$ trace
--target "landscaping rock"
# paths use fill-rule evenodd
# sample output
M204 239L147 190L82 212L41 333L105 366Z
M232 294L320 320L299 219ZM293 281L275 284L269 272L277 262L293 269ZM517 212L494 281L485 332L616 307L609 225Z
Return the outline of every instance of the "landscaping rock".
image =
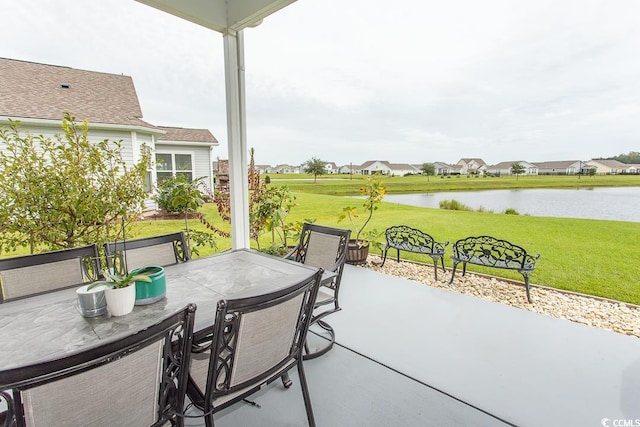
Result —
M608 300L603 300L585 295L578 295L557 290L531 285L532 304L527 302L524 286L509 281L468 272L463 276L458 272L453 283L449 286L450 271L446 275L440 270L437 282L433 273L433 265L429 265L412 262L387 260L384 267L380 268L381 258L375 255L369 255L366 264L359 266L432 286L473 296L531 311L615 332L640 338L640 307Z

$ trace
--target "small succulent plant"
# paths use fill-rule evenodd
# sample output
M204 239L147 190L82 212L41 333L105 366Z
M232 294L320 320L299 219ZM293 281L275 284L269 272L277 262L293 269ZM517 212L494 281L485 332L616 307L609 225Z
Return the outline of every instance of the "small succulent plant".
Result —
M136 281L145 282L152 282L152 279L148 275L149 273L145 274L138 271L134 270L126 275L117 274L105 269L102 273L106 280L97 281L91 284L87 289L91 289L98 286L105 285L115 289L116 288L126 288Z

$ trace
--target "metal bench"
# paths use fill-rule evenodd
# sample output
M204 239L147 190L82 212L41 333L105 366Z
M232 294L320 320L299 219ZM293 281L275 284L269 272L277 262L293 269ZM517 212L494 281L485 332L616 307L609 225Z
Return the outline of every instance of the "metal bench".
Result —
M437 281L437 261L441 259L443 271L445 271L443 255L444 257L445 248L449 243L448 241L442 242L437 242L430 235L419 230L406 226L402 225L388 228L385 232L386 242L383 247L383 259L381 267L384 265L389 249L396 249L397 253L397 260L399 263L400 253L401 250L413 253L429 255L432 259L434 264L434 273Z
M456 241L453 247L453 252L452 256L453 266L451 278L449 284L453 282L454 277L458 263L463 262L463 276L465 275L467 263L484 266L518 271L524 277L527 297L528 302L531 303L529 284L529 277L535 268L536 262L540 255L539 254L533 255L527 253L525 249L520 246L515 245L507 241L488 236L479 236L477 237L469 237Z

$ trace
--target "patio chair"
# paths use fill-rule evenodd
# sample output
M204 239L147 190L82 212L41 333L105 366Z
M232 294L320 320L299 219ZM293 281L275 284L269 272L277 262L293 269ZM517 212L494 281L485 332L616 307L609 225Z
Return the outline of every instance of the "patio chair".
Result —
M0 302L5 302L17 299L77 286L97 280L99 275L99 263L97 246L93 244L88 246L24 256L0 259Z
M350 230L341 229L306 223L302 229L299 243L286 258L311 266L321 268L327 272L335 273L331 280L321 285L316 301L312 324L316 324L329 333L330 338L327 345L318 350L311 352L306 348L305 359L312 359L328 352L332 347L335 341L335 333L332 327L321 319L342 309L339 304L339 292L342 274L346 258L347 246L350 236Z
M8 405L5 415L9 421L6 425L27 426L121 426L160 426L170 422L183 426L182 414L187 385L195 305L188 305L185 309L170 315L152 326L128 334L117 339L66 356L0 372L0 390ZM13 389L12 394L6 393L7 389Z
M206 427L214 427L214 413L244 399L280 377L289 370L297 366L309 426L315 425L310 398L302 362L302 350L306 337L322 273L321 269L315 274L283 290L265 295L218 301L214 325L195 334L188 391L188 396L195 406L204 411Z
M107 257L107 264L109 268L113 268L118 272L123 273L133 269L151 265L166 266L188 261L190 258L189 249L183 232L145 238L123 241L105 243L104 247Z

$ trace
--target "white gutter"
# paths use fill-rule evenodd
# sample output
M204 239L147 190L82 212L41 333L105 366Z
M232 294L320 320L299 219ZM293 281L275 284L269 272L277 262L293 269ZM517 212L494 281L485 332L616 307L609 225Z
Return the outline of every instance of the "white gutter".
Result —
M162 135L166 134L167 132L163 130L138 125L116 124L110 124L89 122L90 129L94 129L128 131L138 131L151 134ZM62 120L43 119L0 116L0 122L8 124L10 119L14 121L18 121L25 124L47 126L51 126L60 127Z

